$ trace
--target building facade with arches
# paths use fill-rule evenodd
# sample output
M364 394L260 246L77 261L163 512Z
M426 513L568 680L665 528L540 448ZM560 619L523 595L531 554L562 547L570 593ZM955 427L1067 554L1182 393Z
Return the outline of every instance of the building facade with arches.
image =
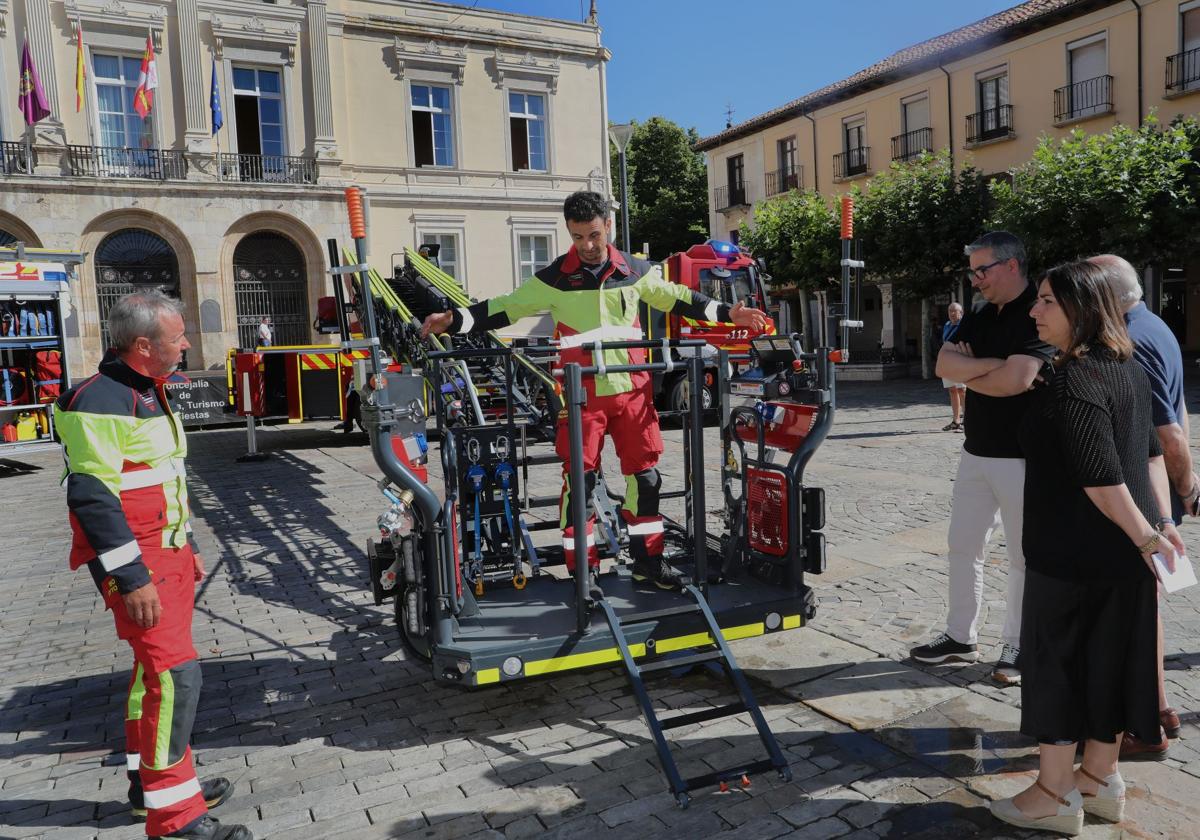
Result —
M370 262L384 275L403 248L439 244L443 266L477 299L511 290L568 245L561 217L561 200L579 188L611 195L606 129L605 66L608 58L595 17L579 22L522 16L419 0L281 0L271 3L224 0L0 0L0 241L85 252L66 325L73 377L93 372L107 345L106 312L120 295L137 288L160 288L182 300L193 371L221 367L230 348L249 345L263 315L271 317L276 344L329 342L312 331L319 298L332 293L326 242L350 244L343 189L354 184L367 190L371 215ZM27 38L53 114L33 127L23 126L14 91L22 43ZM149 118L125 113L148 37L156 59L159 82ZM73 70L81 36L87 71L83 102L77 111ZM215 75L225 124L214 133L210 95Z

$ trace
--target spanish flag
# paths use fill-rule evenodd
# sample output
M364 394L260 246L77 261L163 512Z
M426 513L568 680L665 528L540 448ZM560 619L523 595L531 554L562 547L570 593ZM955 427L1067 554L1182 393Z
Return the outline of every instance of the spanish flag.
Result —
M85 97L84 87L86 74L86 69L83 40L82 24L79 22L77 30L77 36L78 34L75 76L76 106L77 113L82 110Z
M148 34L140 72L139 83L134 95L134 108L141 118L146 119L152 111L154 91L158 85L155 55L151 39Z

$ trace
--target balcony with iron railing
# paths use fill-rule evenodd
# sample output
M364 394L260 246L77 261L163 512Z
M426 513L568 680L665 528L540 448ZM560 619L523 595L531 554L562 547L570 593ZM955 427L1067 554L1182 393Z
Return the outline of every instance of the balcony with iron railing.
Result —
M15 174L32 174L36 160L31 149L24 142L2 141L0 145L0 174L4 175Z
M1166 62L1166 89L1168 97L1196 91L1200 91L1200 48L1196 48L1167 57Z
M800 188L802 169L798 167L790 169L782 169L766 173L765 180L765 195L772 196Z
M317 170L315 158L286 156L233 153L220 153L218 157L218 172L221 180L254 183L300 184L315 184L317 179Z
M151 148L141 149L79 145L68 145L66 159L69 174L73 176L154 180L185 180L187 176L187 163L183 152Z
M835 154L833 159L835 178L844 179L865 175L869 169L869 158L870 146L861 146L847 149L844 153Z
M967 116L967 144L972 145L1000 139L1004 139L1014 136L1013 109L1012 105L1007 104L983 110Z
M907 161L917 157L924 152L932 152L933 148L932 139L932 129L927 127L910 131L891 138L892 161Z
M1114 109L1113 98L1113 76L1103 75L1059 88L1054 91L1054 119L1056 124L1060 125L1100 115L1112 113Z
M719 212L748 204L745 184L716 187L714 194L714 206Z

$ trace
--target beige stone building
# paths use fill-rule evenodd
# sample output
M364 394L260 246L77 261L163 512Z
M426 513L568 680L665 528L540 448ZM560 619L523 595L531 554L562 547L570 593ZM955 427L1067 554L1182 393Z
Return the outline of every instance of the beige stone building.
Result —
M277 343L309 343L318 298L330 293L325 241L332 236L350 244L342 188L352 183L368 190L371 262L387 275L393 254L425 242L438 243L444 267L476 298L506 292L566 246L560 203L572 191L588 188L610 196L605 80L606 52L596 23L535 18L422 0L0 0L0 240L87 252L67 331L75 377L94 369L105 342L103 319L114 298L142 284L160 286L184 300L192 370L222 365L228 348L248 344L262 315L273 317ZM26 37L54 113L27 131L15 100L22 43ZM158 85L149 118L139 117L132 105L148 36L156 58ZM76 109L75 62L80 30L87 74L82 106ZM209 101L214 66L225 125L214 135Z
M699 143L709 162L711 231L714 236L736 239L739 229L752 218L754 203L793 188L816 190L832 199L856 183L920 151L949 148L957 167L969 164L990 175L1002 174L1030 159L1041 136L1062 137L1075 128L1099 134L1117 123L1134 124L1153 110L1160 120L1200 112L1200 0L1031 0L978 22L905 49L849 77L708 138ZM919 308L895 306L888 283L871 289L864 301L866 328L855 340L856 349L872 351L880 340L884 347L914 356L921 333ZM1200 350L1200 262L1169 268L1154 295L1186 348Z

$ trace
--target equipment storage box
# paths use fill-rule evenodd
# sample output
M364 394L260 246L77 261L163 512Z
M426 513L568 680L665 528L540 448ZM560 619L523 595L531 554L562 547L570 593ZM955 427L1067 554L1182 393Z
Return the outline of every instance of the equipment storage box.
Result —
M0 248L0 456L56 446L51 405L69 385L63 325L70 280L83 255L38 249L18 248Z

